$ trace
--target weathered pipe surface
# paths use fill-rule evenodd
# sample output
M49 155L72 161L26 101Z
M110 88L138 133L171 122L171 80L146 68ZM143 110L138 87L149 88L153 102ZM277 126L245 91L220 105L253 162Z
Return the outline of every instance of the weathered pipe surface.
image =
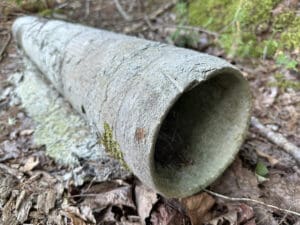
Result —
M249 87L247 82L235 67L221 59L194 51L101 30L55 20L51 21L34 17L23 17L16 20L13 26L13 32L19 46L53 84L56 88L89 123L96 127L102 136L102 143L110 153L118 157L122 156L130 169L146 184L165 196L182 197L198 192L216 179L233 160L241 145L248 125L251 102Z

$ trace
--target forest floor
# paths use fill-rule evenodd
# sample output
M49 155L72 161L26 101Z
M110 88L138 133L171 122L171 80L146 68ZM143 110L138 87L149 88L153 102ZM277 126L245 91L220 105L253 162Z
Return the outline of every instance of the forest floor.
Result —
M193 27L183 29L176 25L176 3L171 1L113 0L82 0L66 1L59 0L55 1L42 1L44 9L24 4L18 5L9 1L0 2L0 209L1 225L24 224L72 224L76 225L95 224L142 224L142 220L149 224L157 225L176 224L211 224L215 225L236 224L300 225L300 162L285 151L283 146L265 135L256 123L251 124L247 137L237 158L221 177L204 192L184 199L166 199L141 185L135 177L125 180L116 180L100 183L92 177L86 177L82 183L78 184L76 174L97 162L82 162L81 167L71 168L57 164L47 156L44 146L36 146L33 139L34 125L22 107L21 102L14 93L14 86L10 79L10 75L23 70L22 61L11 35L11 26L17 16L32 14L42 14L48 17L62 19L139 37L176 45L180 44L198 51L224 58L239 68L251 86L253 97L253 116L259 120L265 128L286 138L289 144L300 146L300 91L298 86L300 77L299 66L299 49L281 60L269 59L245 59L228 57L223 50L215 45L216 35L207 30ZM198 36L192 47L186 42L182 42L190 29L195 30ZM182 37L180 42L172 37L175 33Z

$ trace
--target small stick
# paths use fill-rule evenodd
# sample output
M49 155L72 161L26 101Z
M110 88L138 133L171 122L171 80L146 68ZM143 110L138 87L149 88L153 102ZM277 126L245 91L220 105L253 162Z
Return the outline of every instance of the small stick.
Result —
M151 13L149 17L147 17L149 20L150 21L154 20L168 10L175 6L176 2L174 1L171 2L166 4L161 7L157 10ZM131 33L139 29L143 26L146 21L145 20L145 15L144 17L143 16L144 20L145 21L141 21L140 23L138 23L130 29L124 33Z
M217 37L219 36L219 34L215 32L207 30L201 27L190 26L184 25L176 25L178 26L174 25L175 26L170 25L166 25L165 27L178 28L178 29L191 30L198 32L205 33L212 36Z
M164 5L154 12L150 14L149 19L152 20L156 19L159 16L163 14L168 10L172 8L174 5L175 7L176 1L172 1Z
M7 164L0 163L0 170L4 170L11 175L12 175L18 178L19 179L23 177L23 173L16 169L10 167L6 165Z
M155 29L152 24L148 16L146 14L144 18L144 19L146 23L150 29L150 30L154 31L152 30L156 30Z
M279 133L274 132L268 128L263 125L256 117L251 117L251 125L256 128L261 135L267 138L272 142L283 149L284 150L295 158L296 162L300 165L300 148L295 145L287 140L284 136Z
M247 198L235 198L223 195L206 189L204 189L204 191L216 197L231 201L236 201L251 202L257 204L262 205L266 207L281 211L285 212L286 213L295 215L300 217L300 213L291 210L280 208L276 206L264 203L264 202L253 199Z
M132 20L131 16L128 15L124 10L118 0L114 0L114 2L118 11L123 18L127 21L131 21Z
M0 50L0 63L2 61L4 52L5 52L11 40L11 33L9 32L7 32L8 37L2 48Z
M90 14L90 0L86 0L85 3L85 13L84 18L87 18Z

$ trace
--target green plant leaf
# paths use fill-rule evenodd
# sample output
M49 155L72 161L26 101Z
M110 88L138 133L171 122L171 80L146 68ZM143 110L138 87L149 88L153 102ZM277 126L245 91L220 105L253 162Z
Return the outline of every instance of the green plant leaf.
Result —
M255 171L256 174L260 176L265 177L268 175L269 171L267 168L265 164L259 161L256 166Z
M287 55L283 53L279 54L276 58L276 64L284 66L287 69L296 69L294 70L298 69L296 67L298 63L297 61L292 59Z

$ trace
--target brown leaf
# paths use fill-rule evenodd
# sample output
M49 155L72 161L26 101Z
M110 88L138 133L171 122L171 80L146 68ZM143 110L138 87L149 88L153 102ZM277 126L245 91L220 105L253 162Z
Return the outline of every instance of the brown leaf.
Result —
M149 217L154 204L158 201L157 194L157 193L152 190L141 184L138 184L135 188L135 196L138 214L141 218L141 222L144 224L146 223L145 219Z
M21 131L20 132L20 136L28 136L33 134L34 130L30 129L26 129Z
M83 205L87 205L91 207L92 208L101 208L106 207L110 205L120 206L124 206L129 207L135 209L135 205L132 198L132 187L130 186L122 186L102 193L97 193L91 192L91 190L84 194L83 193L83 197L86 193L85 201L81 204Z
M96 221L92 213L92 211L90 207L86 206L84 206L79 209L78 207L72 206L66 206L68 207L64 207L64 212L67 213L68 219L69 217L69 216L75 219L78 223L79 219L83 221L84 222L87 222L96 223ZM82 223L84 224L86 223Z
M242 204L226 204L227 211L228 212L224 214L213 219L205 224L206 225L233 225L243 225L248 223L251 224L255 225L255 223L253 219L254 215L254 213L253 209L249 206L245 204L241 203Z
M275 158L268 154L264 153L264 152L257 149L256 150L257 155L259 155L259 156L267 159L271 165L272 166L276 166L274 165L278 164L279 160Z
M64 212L63 215L67 217L67 218L71 220L71 225L86 225L85 221L78 217L74 214L68 212Z
M33 170L34 168L38 166L40 162L39 163L39 158L34 156L30 156L27 160L24 166L20 168L21 171L26 172Z
M175 203L173 203L171 198L171 200L163 200L165 201L159 203L152 212L150 217L150 221L152 225L181 225L190 224L190 220L189 218L181 207L182 207L178 201L176 204L176 202L173 198L173 201L175 201Z
M45 212L48 214L52 208L53 209L55 206L56 198L56 194L55 190L51 189L50 188L47 192L46 199Z
M26 221L28 217L30 209L32 208L33 204L33 196L34 195L30 194L31 195L25 194L25 197L20 195L17 200L17 202L20 202L18 209L17 218L18 221L22 223ZM25 192L20 192L23 193Z
M63 221L62 215L60 214L58 210L52 210L47 216L47 224L63 225L65 225L65 223Z
M250 197L254 199L259 199L260 195L260 190L258 187L258 182L256 177L254 173L248 169L243 167L241 161L238 157L233 163L223 174L220 178L211 185L213 191L222 194L232 197Z
M18 145L16 141L11 141L7 140L1 143L0 144L0 162L2 162L11 159L17 158L19 156L20 152L17 147L17 145Z
M229 212L224 215L220 216L216 218L215 218L207 223L204 224L207 225L237 225L237 213L233 211L231 211Z
M82 218L93 223L96 223L96 221L91 208L88 206L81 206L80 209Z
M17 196L18 195L14 192L13 191L9 199L4 206L2 211L1 222L4 222L4 225L17 224L18 224L18 222L16 216L14 212L15 207L15 203ZM15 221L12 223L10 222Z
M233 204L232 207L232 211L236 211L238 215L238 221L236 222L243 224L248 221L254 217L254 213L253 208L245 204L241 203L242 204L236 204L238 205Z
M16 185L18 182L18 180L13 176L6 174L1 174L0 172L0 207L2 207L7 201L13 189Z
M45 214L49 214L50 210L54 208L55 207L56 197L57 193L56 193L55 189L47 189L49 190L44 190L46 191L38 195L37 199L37 203L36 208L41 211L45 213Z
M255 218L257 222L258 225L264 225L262 224L273 225L278 225L278 221L273 217L272 212L269 211L266 207L262 206L257 206L259 207L255 207Z
M248 221L244 224L242 225L256 225L255 219L250 219L252 220ZM269 223L268 225L270 225Z
M112 207L110 206L108 207L101 212L102 216L100 218L96 218L98 219L97 221L98 223L98 220L102 222L102 223L106 222L109 223L113 223L111 222L115 223L116 222L115 215L112 211Z
M215 203L215 201L213 197L206 193L201 193L196 195L185 198L184 197L181 201L184 206L185 207L193 225L199 225L206 221L210 220L211 219L211 215L209 211Z

